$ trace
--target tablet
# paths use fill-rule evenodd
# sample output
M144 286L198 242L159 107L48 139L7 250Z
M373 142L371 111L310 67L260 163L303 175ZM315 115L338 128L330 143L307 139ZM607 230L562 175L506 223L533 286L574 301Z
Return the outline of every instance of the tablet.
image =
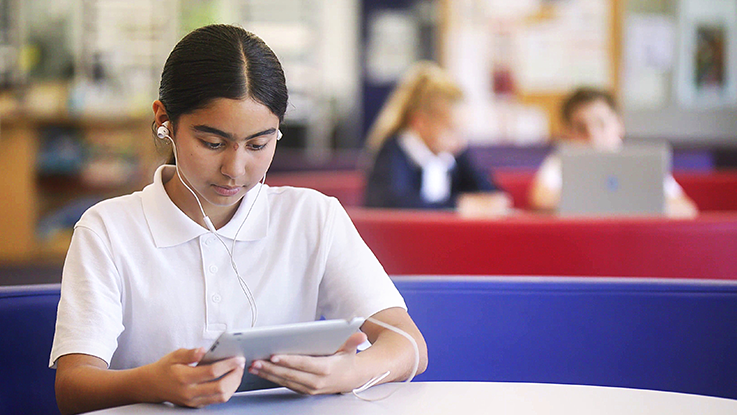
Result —
M254 328L238 332L225 332L217 339L202 359L199 364L205 364L232 357L241 356L245 357L247 367L255 360L266 360L276 354L297 354L315 356L321 356L332 355L343 345L350 335L356 332L364 322L364 318L355 318L351 320L326 320L280 325ZM238 391L243 391L278 387L280 386L245 371Z

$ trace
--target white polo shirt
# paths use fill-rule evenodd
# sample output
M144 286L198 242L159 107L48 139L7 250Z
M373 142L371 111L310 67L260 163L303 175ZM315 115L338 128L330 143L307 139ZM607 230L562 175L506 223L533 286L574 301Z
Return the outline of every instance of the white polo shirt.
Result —
M239 285L225 248L209 231L190 219L171 201L162 184L175 173L174 166L162 166L156 171L153 183L139 192L103 201L89 209L76 225L64 266L55 335L50 358L51 368L60 356L74 352L100 357L113 369L133 368L150 363L179 348L209 347L221 331L249 329L251 321L250 305ZM338 201L309 189L264 186L257 199L258 185L246 194L233 218L218 232L230 248L237 230L255 199L253 210L238 235L234 255L240 274L252 291L258 308L258 326L337 318L367 317L387 308L407 306L378 261L363 241Z

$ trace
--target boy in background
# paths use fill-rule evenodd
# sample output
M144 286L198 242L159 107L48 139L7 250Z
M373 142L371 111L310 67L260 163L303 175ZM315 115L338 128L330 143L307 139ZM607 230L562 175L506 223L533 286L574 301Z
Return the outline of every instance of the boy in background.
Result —
M564 140L570 142L584 143L600 151L618 151L622 146L625 133L624 124L613 96L605 91L592 88L579 88L566 99L562 108L562 115L565 127ZM532 208L540 210L555 210L559 207L562 183L561 161L557 155L551 154L544 161L536 174L530 190L529 200ZM664 188L666 200L666 215L670 217L695 217L699 212L695 204L684 192L670 173L664 180Z

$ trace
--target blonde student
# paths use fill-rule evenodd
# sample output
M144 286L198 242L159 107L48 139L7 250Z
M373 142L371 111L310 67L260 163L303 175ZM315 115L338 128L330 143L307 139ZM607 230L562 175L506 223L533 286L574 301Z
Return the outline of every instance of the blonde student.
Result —
M625 128L614 97L608 92L593 88L578 88L566 99L562 107L562 116L565 127L564 140L582 143L603 151L616 151L621 148L625 134ZM543 210L556 210L559 204L562 184L561 161L556 155L550 155L544 161L535 176L529 195L530 204L533 208ZM697 215L698 210L695 204L684 192L670 173L664 180L664 189L666 197L666 214L672 217L691 217Z
M199 407L228 400L237 388L245 370L306 395L348 392L389 371L381 382L403 380L411 375L415 354L409 341L374 322L367 322L333 356L319 357L288 355L251 363L235 357L209 365L194 366L221 332L262 326L336 318L371 317L407 332L419 345L419 372L426 366L427 354L422 336L407 312L404 301L369 248L364 243L338 201L308 189L271 187L262 183L277 147L288 98L283 70L276 56L261 39L239 27L212 24L189 33L174 47L163 68L158 100L153 103L154 127L159 140L172 146L177 164L158 167L152 183L139 192L105 201L89 209L76 225L64 267L58 317L49 364L56 369L57 402L62 413L75 413L139 402L170 402L180 406ZM357 346L368 339L373 346L357 354Z
M369 161L365 203L369 207L424 209L457 209L462 213L473 215L490 215L506 213L511 205L511 199L474 166L465 141L461 134L462 117L460 104L463 97L461 89L449 75L433 62L422 61L410 68L386 102L367 137L365 152Z

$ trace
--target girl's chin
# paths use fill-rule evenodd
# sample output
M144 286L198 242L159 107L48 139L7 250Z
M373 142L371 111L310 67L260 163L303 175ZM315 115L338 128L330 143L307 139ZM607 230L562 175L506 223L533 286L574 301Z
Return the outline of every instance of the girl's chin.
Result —
M231 195L224 195L220 192L216 191L211 188L208 192L204 199L206 199L207 203L216 206L223 207L227 207L235 205L240 202L240 201L246 193L244 188L243 190L241 187L240 191L235 192ZM203 199L203 203L205 202Z
M243 198L245 192L229 197L226 197L215 194L213 197L208 199L208 202L215 206L225 207L229 207L238 204Z

